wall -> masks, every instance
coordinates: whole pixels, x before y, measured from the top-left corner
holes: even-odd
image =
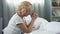
[[[3,24],[4,24],[3,28],[5,28],[7,25],[10,19],[15,12],[14,10],[16,9],[12,6],[11,8],[11,3],[9,6],[8,3],[4,0],[3,1],[3,21],[4,19]]]
[[[3,5],[2,0],[0,0],[0,17],[2,17],[3,7]]]
[[[3,16],[2,15],[3,9],[3,5],[2,1],[4,0],[0,0],[0,34],[2,34],[2,26],[3,28],[2,20]]]
[[[0,16],[0,34],[2,34],[2,18]]]
[[[49,22],[50,20],[50,7],[51,3],[50,5],[51,0],[45,0],[44,11],[44,18],[48,20]]]

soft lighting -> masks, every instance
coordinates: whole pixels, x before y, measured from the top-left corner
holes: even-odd
[[[44,3],[44,0],[7,0],[5,1],[9,4],[14,4],[14,6],[19,6],[17,5],[23,1],[28,1],[32,3],[42,3],[40,4]]]

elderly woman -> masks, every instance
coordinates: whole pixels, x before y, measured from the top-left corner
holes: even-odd
[[[31,15],[32,20],[31,21],[29,25],[27,27],[26,22],[27,21],[24,21],[23,17],[28,16],[30,13],[32,8],[32,4],[26,1],[25,1],[21,3],[16,10],[16,14],[14,14],[10,20],[8,26],[7,24],[7,28],[6,26],[4,30],[3,29],[4,34],[21,34],[22,32],[25,33],[30,33],[32,30],[34,22],[37,17],[37,15],[35,14]]]

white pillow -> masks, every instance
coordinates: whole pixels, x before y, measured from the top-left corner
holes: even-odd
[[[60,33],[60,23],[56,22],[58,23],[54,22],[56,23],[50,22],[52,23],[48,23],[45,27],[44,29],[48,31]]]

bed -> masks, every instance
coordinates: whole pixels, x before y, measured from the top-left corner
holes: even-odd
[[[37,17],[37,19],[35,20],[34,26],[35,26],[35,28],[36,28],[35,30],[34,30],[30,33],[29,34],[60,34],[60,22],[48,22],[46,19],[43,18]],[[30,18],[26,18],[27,20],[26,20],[28,22],[29,21],[30,22],[31,21],[31,17]],[[39,25],[40,27],[38,28]],[[29,24],[29,23],[26,23]],[[30,21],[29,20],[30,20]],[[37,28],[38,28],[38,29]],[[36,29],[37,29],[37,30]]]
[[[57,22],[53,23],[55,22],[50,22],[52,23],[48,23],[45,27],[44,25],[44,29],[41,29],[41,28],[38,30],[34,31],[28,34],[60,34],[60,23]]]

